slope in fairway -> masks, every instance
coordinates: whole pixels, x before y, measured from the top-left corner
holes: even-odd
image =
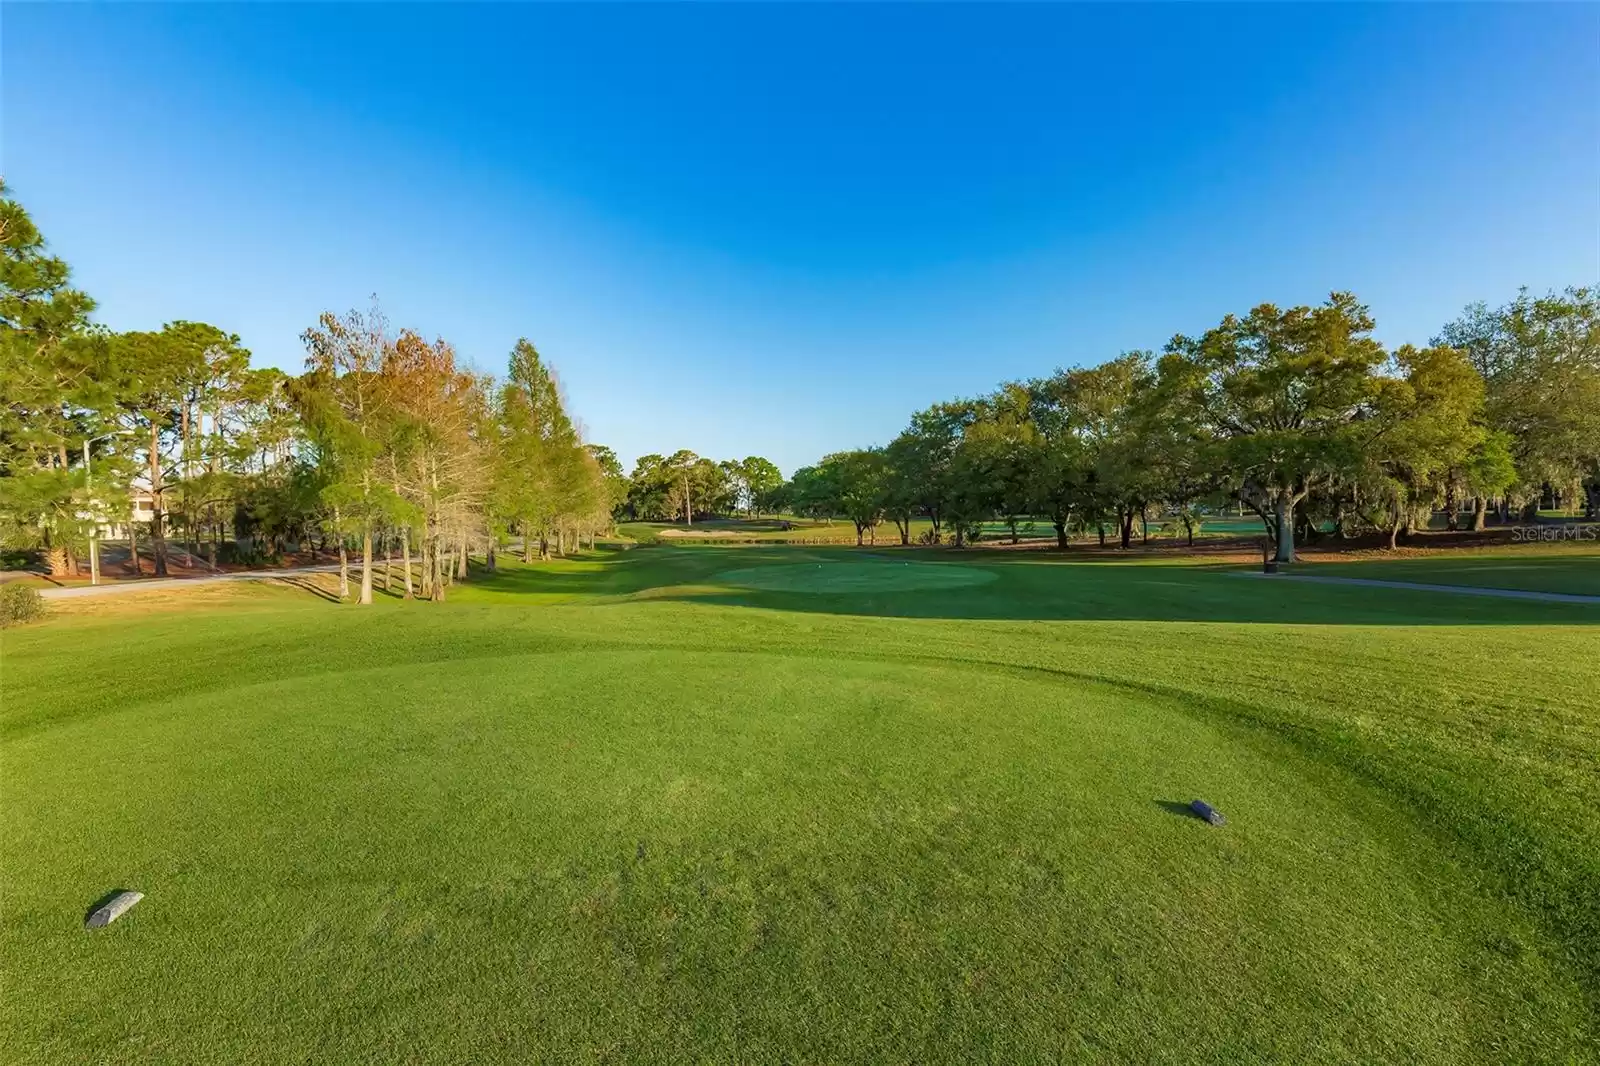
[[[1498,1061],[1581,1059],[1592,1050],[1583,976],[1547,922],[1489,885],[1493,882],[1400,794],[1216,709],[1219,699],[1253,702],[1251,647],[1305,656],[1306,694],[1283,689],[1280,703],[1349,702],[1338,677],[1361,671],[1386,692],[1420,647],[1473,646],[1500,657],[1525,629],[1530,656],[1594,633],[1571,608],[1511,604],[1526,627],[1244,626],[1182,622],[853,617],[847,594],[820,595],[792,574],[822,566],[824,589],[856,584],[868,605],[907,573],[985,576],[971,585],[917,587],[896,603],[990,612],[1010,595],[1021,617],[1105,583],[1195,613],[1208,595],[1245,595],[1255,584],[1177,568],[952,564],[812,553],[655,549],[548,570],[514,568],[442,606],[382,604],[370,611],[286,600],[281,609],[142,619],[66,619],[6,636],[4,738],[4,968],[10,1006],[0,1056],[9,1062],[529,1061]],[[95,935],[81,929],[83,910],[104,890],[134,886],[148,899],[114,927]],[[597,606],[540,604],[517,591],[563,580],[604,593]],[[128,672],[159,657],[168,681],[129,692]],[[1304,586],[1284,592],[1319,611],[1348,590]],[[1229,816],[1211,829],[1178,809],[1196,795]],[[750,591],[752,609],[685,591],[706,585]],[[1550,677],[1546,697],[1560,704],[1583,680]]]

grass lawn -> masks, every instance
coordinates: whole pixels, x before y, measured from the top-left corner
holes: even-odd
[[[655,546],[478,575],[442,605],[385,601],[365,610],[278,585],[213,590],[191,610],[143,610],[140,595],[62,604],[46,623],[5,632],[0,660],[0,966],[5,994],[0,1060],[9,1063],[537,1062],[1591,1062],[1600,1049],[1600,607],[1242,579],[1182,560],[1070,561],[1045,556],[832,548]],[[83,931],[88,906],[123,886],[148,897],[109,930]],[[1198,796],[1229,816],[1217,829],[1182,812]]]
[[[1371,578],[1388,580],[1589,595],[1600,595],[1600,544],[1580,542],[1568,544],[1556,543],[1466,551],[1451,551],[1423,557],[1369,558],[1354,562],[1319,564],[1303,571],[1314,575]]]

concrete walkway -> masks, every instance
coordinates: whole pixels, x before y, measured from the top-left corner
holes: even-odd
[[[1236,573],[1240,576],[1264,579],[1417,591],[1437,592],[1536,601],[1600,605],[1600,596],[1469,586],[1436,584],[1347,577],[1321,576],[1302,574],[1266,574],[1259,572]]]
[[[191,587],[233,581],[270,579],[331,572],[337,572],[339,568],[337,563],[275,570],[243,571],[193,578],[138,579],[102,584],[43,589],[39,593],[43,599],[64,599]],[[352,572],[359,572],[359,567],[352,567]]]

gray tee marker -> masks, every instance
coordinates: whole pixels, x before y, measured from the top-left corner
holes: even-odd
[[[90,914],[85,921],[85,928],[96,929],[105,927],[125,913],[143,898],[143,893],[129,890],[120,892]]]
[[[1191,802],[1190,808],[1198,816],[1214,826],[1226,825],[1226,820],[1220,812],[1202,800],[1196,799]]]

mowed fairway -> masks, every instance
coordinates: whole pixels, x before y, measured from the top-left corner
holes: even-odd
[[[446,604],[335,605],[297,588],[242,588],[183,610],[140,611],[136,595],[4,634],[0,799],[4,996],[0,1059],[9,1063],[775,1062],[1596,1062],[1600,971],[1600,607],[1243,579],[1207,566],[848,548],[650,547],[477,576]],[[85,932],[84,911],[109,890],[126,887],[148,897],[109,930]],[[1181,809],[1199,796],[1229,817],[1214,829]]]

